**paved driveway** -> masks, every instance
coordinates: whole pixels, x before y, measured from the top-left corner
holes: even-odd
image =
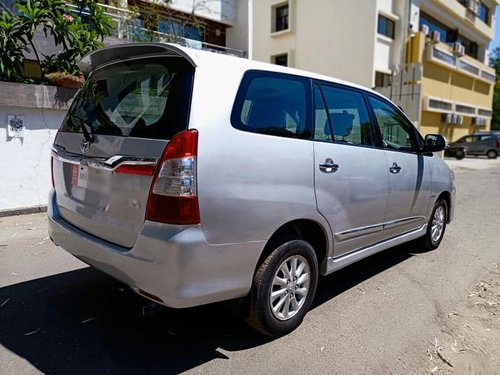
[[[461,161],[449,160],[457,176],[458,196],[455,222],[448,229],[443,243],[437,251],[425,253],[410,245],[396,247],[321,279],[315,304],[299,329],[284,338],[270,340],[253,332],[218,304],[187,310],[163,310],[143,317],[143,307],[149,303],[135,295],[116,281],[85,265],[51,244],[46,233],[45,214],[0,218],[0,374],[77,374],[176,373],[186,371],[193,373],[265,373],[414,374],[483,371],[487,373],[500,373],[500,253],[499,249],[500,219],[500,160],[466,159]]]

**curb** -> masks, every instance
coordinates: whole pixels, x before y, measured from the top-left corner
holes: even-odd
[[[36,213],[40,213],[47,212],[47,206],[34,206],[36,207],[23,208],[15,209],[0,211],[0,217],[14,216],[31,214]]]

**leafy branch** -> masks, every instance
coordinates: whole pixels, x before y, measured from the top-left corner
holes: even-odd
[[[32,51],[40,67],[39,77],[43,80],[45,75],[52,72],[63,72],[73,75],[79,75],[79,70],[77,64],[81,57],[95,49],[102,47],[104,37],[110,35],[113,25],[112,19],[106,16],[102,7],[92,0],[75,0],[72,7],[61,0],[24,0],[16,4],[19,13],[16,17],[3,12],[0,22],[0,79],[11,81],[23,81],[24,52]],[[37,48],[34,42],[35,36],[38,30],[43,32],[44,36],[52,38],[56,46],[62,46],[62,53],[53,55],[45,56]]]

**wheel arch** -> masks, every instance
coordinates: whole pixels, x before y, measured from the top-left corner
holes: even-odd
[[[274,232],[267,242],[258,260],[255,271],[259,266],[283,240],[283,238],[290,237],[297,237],[306,241],[311,244],[316,254],[318,261],[319,270],[321,270],[323,265],[326,261],[328,252],[328,239],[326,230],[322,225],[315,221],[310,219],[297,219],[284,224]]]
[[[487,156],[488,156],[490,152],[494,152],[497,157],[498,157],[499,154],[497,150],[493,148],[489,149],[488,149],[485,154]]]
[[[446,203],[447,207],[446,213],[447,217],[446,218],[446,222],[449,224],[451,222],[451,218],[452,202],[451,193],[447,191],[443,191],[438,197],[436,201],[436,204],[439,200],[443,199]]]

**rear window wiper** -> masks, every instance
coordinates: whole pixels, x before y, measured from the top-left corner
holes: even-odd
[[[84,120],[79,117],[75,115],[70,115],[71,119],[75,119],[79,121],[81,126],[82,131],[85,139],[90,143],[93,143],[94,141],[94,137],[92,133],[87,130],[87,126],[88,127],[92,130],[91,126],[87,124]]]

